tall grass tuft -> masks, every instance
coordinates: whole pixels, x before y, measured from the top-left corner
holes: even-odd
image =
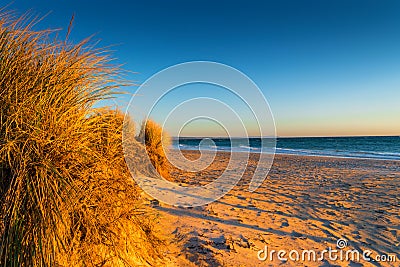
[[[141,128],[138,136],[138,140],[145,145],[148,157],[156,170],[162,177],[167,179],[170,178],[169,174],[168,161],[166,155],[166,150],[171,143],[171,139],[161,126],[154,121],[150,119],[142,122]]]
[[[133,183],[125,164],[122,149],[122,133],[123,115],[118,111],[94,108],[94,104],[103,99],[110,97],[121,84],[120,70],[110,64],[110,56],[103,51],[90,48],[87,40],[75,45],[55,39],[52,31],[36,31],[32,29],[33,22],[28,22],[26,18],[14,19],[10,14],[1,14],[0,19],[0,222],[0,266],[133,266],[154,264],[161,257],[160,250],[163,242],[155,232],[154,215],[140,204],[138,189]],[[132,142],[133,146],[142,146],[137,142]]]

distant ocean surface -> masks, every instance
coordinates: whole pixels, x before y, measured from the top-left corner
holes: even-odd
[[[322,156],[352,158],[374,159],[391,160],[400,160],[400,136],[387,136],[383,137],[308,137],[286,138],[276,138],[276,154],[306,155],[307,156]],[[199,146],[203,150],[233,151],[236,152],[250,152],[261,153],[261,138],[250,138],[247,144],[247,139],[241,138],[211,138],[205,139],[201,142],[202,138],[185,138],[176,139],[178,138],[173,139],[172,147],[175,149],[190,150],[198,150]],[[264,143],[271,142],[272,139],[264,138]]]

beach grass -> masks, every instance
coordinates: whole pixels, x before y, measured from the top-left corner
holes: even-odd
[[[2,13],[0,17],[0,212],[0,266],[133,266],[154,264],[162,258],[163,239],[155,229],[156,215],[141,203],[139,190],[131,178],[123,156],[122,139],[123,113],[109,108],[95,108],[95,104],[112,96],[123,83],[121,69],[111,64],[111,56],[105,51],[93,48],[88,38],[75,46],[67,40],[58,40],[56,32],[49,30],[37,31],[33,29],[35,21],[29,21],[28,15],[16,19],[12,13]],[[131,146],[143,147],[133,139]],[[158,148],[151,153],[159,153]]]
[[[169,173],[169,168],[168,161],[166,155],[166,150],[170,145],[172,141],[168,135],[163,129],[161,125],[157,124],[154,120],[149,119],[142,122],[142,123],[138,137],[138,141],[144,144],[146,148],[147,154],[152,164],[156,170],[163,178],[168,179],[170,174]]]

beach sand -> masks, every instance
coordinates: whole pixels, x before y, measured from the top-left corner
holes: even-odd
[[[262,186],[252,193],[248,191],[248,184],[258,158],[258,154],[251,154],[248,166],[243,178],[233,190],[217,201],[202,207],[190,208],[180,208],[153,201],[153,206],[160,212],[164,230],[173,234],[182,247],[180,251],[170,249],[171,265],[184,266],[366,266],[400,266],[400,162],[391,161],[276,155],[273,166]],[[218,153],[212,165],[200,173],[192,173],[174,169],[171,175],[176,182],[192,185],[204,184],[218,177],[224,170],[229,160],[229,153]],[[368,250],[372,252],[371,259],[378,255],[390,254],[397,256],[397,262],[368,262],[363,259],[363,252]],[[324,260],[320,260],[322,251],[337,248],[337,239],[345,239],[348,243],[343,249],[343,260],[340,260],[340,253],[324,254]],[[278,259],[276,252],[269,257],[272,250],[285,250],[287,254],[281,256],[287,260]],[[299,254],[299,261],[290,260],[288,253],[295,249]],[[312,250],[316,252],[316,261],[305,253],[302,261],[303,250]],[[195,159],[199,154],[195,151],[185,151],[185,157]],[[357,260],[357,254],[346,253],[355,249],[360,252],[360,261]],[[257,257],[265,257],[264,248],[268,248],[267,259],[262,260]],[[296,253],[292,252],[292,258],[296,258]]]

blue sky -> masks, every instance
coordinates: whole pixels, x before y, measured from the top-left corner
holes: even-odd
[[[112,48],[118,63],[124,64],[124,68],[138,73],[128,77],[141,84],[152,75],[171,65],[194,60],[208,60],[227,64],[245,73],[258,85],[269,102],[275,119],[278,136],[380,135],[400,135],[400,15],[400,1],[322,1],[118,1],[56,1],[44,0],[22,1],[17,0],[8,8],[17,10],[20,14],[30,9],[36,14],[44,15],[52,11],[37,27],[42,28],[66,28],[73,13],[76,15],[71,39],[78,41],[94,33],[100,41],[100,46],[117,45]],[[207,131],[213,132],[209,124],[206,129],[196,124],[187,135],[207,135]],[[191,94],[187,93],[188,97],[198,96],[199,92]],[[125,103],[127,99],[119,99],[120,103]],[[133,87],[127,90],[133,92],[137,89]]]

